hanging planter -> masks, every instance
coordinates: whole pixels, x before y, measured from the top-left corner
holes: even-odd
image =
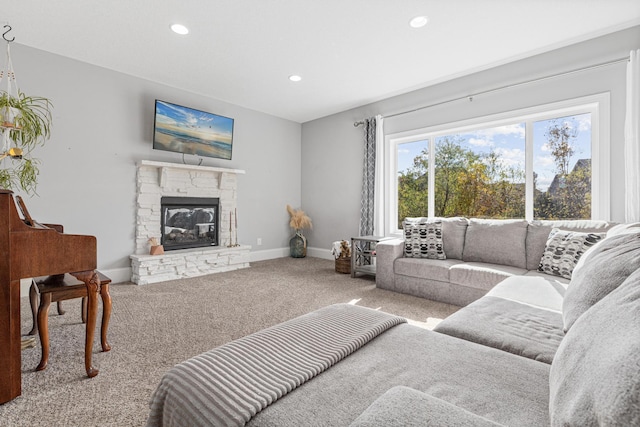
[[[10,128],[20,129],[19,119],[21,115],[20,110],[16,108],[8,106],[4,106],[0,112],[1,123],[4,128],[12,129]]]
[[[5,37],[6,32],[2,35],[7,43],[7,53],[6,70],[0,70],[0,87],[6,87],[6,90],[0,90],[0,188],[11,189],[20,189],[28,193],[35,193],[39,171],[38,167],[39,161],[30,157],[31,151],[38,146],[43,145],[50,136],[50,128],[52,120],[51,108],[52,104],[48,99],[43,97],[27,96],[18,89],[16,78],[11,59],[10,50],[10,40]]]

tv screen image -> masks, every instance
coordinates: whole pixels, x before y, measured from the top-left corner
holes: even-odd
[[[231,160],[232,150],[234,119],[162,101],[156,100],[155,111],[153,148],[168,151]]]

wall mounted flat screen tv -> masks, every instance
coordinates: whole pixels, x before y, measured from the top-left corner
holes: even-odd
[[[153,148],[156,149],[200,156],[218,158],[230,160],[232,155],[232,150],[234,119],[158,100],[155,100],[155,107]]]

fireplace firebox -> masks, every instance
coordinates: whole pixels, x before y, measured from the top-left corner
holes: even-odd
[[[218,246],[219,198],[185,197],[161,197],[161,227],[162,233],[161,242],[164,247],[165,251],[201,247]]]

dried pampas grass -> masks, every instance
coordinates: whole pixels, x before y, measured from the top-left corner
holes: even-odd
[[[287,205],[286,208],[290,216],[290,221],[289,225],[296,230],[300,230],[306,228],[312,228],[312,222],[310,218],[305,214],[305,212],[300,209],[296,210],[289,205]]]

